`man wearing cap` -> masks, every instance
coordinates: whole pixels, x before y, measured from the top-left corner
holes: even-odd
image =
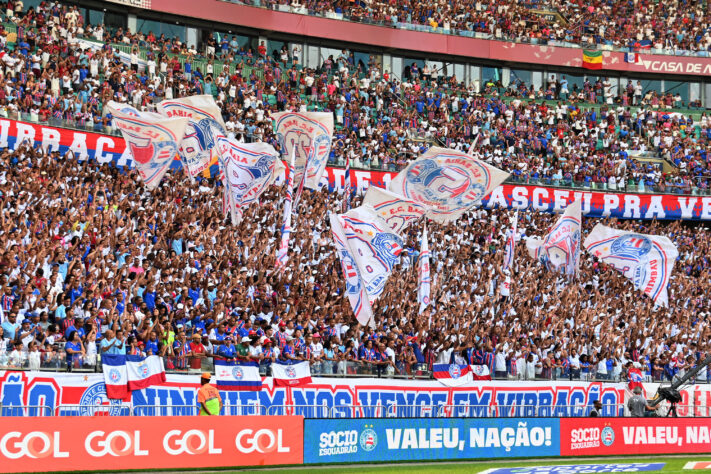
[[[238,359],[243,360],[249,360],[249,343],[251,342],[250,338],[245,336],[241,338],[240,343],[236,347],[236,355]]]
[[[236,357],[237,353],[235,346],[232,345],[232,336],[225,336],[223,340],[223,344],[219,345],[216,351],[216,355],[223,358],[230,360],[234,359]]]
[[[286,344],[288,335],[286,332],[286,322],[282,319],[278,324],[278,330],[275,335],[276,340],[279,347],[282,351]]]
[[[190,369],[200,369],[202,364],[202,359],[206,357],[206,349],[202,343],[200,334],[196,333],[192,335],[192,340],[189,345],[190,351]]]
[[[200,416],[216,416],[220,414],[223,406],[222,400],[218,390],[214,386],[210,385],[211,375],[209,372],[204,372],[201,377],[201,386],[198,392],[198,402],[200,405]]]

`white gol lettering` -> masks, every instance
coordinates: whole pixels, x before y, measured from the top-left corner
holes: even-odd
[[[247,454],[257,452],[264,454],[276,451],[280,453],[285,453],[290,452],[290,448],[282,445],[282,429],[277,430],[276,437],[273,430],[267,429],[262,429],[255,431],[250,429],[246,429],[239,432],[235,439],[235,444],[238,451]]]
[[[64,458],[68,457],[68,452],[61,452],[59,446],[60,436],[60,432],[48,433],[35,431],[27,433],[23,438],[23,433],[16,431],[12,431],[5,434],[0,440],[0,454],[9,459],[18,459],[25,456],[30,458],[37,459],[52,456],[55,458]],[[41,449],[37,447],[38,439],[41,444]]]
[[[148,455],[148,450],[140,450],[140,431],[136,431],[132,434],[122,431],[114,431],[107,434],[103,431],[94,431],[88,435],[85,441],[85,448],[88,454],[94,457],[102,457],[108,454],[115,457],[124,456],[131,454],[138,456],[143,456]],[[122,440],[121,448],[119,448],[118,440]],[[97,449],[92,446],[93,443]]]
[[[172,455],[187,454],[193,455],[207,453],[211,454],[221,454],[223,449],[214,447],[214,430],[209,430],[206,432],[195,429],[186,431],[183,435],[181,430],[171,430],[164,436],[163,443],[164,448],[167,453]],[[194,444],[197,440],[197,446]]]

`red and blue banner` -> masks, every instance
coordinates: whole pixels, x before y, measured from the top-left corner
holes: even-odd
[[[216,387],[220,390],[239,390],[260,391],[262,388],[262,379],[259,372],[259,364],[255,362],[241,361],[232,361],[221,359],[214,359]]]

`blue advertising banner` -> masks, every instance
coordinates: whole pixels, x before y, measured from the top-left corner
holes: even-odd
[[[559,419],[436,419],[394,419],[335,419],[305,420],[304,449],[304,463],[363,462],[392,461],[418,461],[448,459],[560,456],[559,431]]]

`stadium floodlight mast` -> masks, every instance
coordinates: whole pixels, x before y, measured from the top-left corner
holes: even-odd
[[[652,400],[648,400],[648,406],[655,410],[664,400],[668,401],[671,405],[666,416],[677,417],[677,413],[676,404],[682,401],[682,397],[680,391],[685,386],[690,385],[689,381],[708,366],[711,362],[711,355],[708,355],[704,360],[695,367],[679,377],[674,377],[669,387],[660,387]]]

